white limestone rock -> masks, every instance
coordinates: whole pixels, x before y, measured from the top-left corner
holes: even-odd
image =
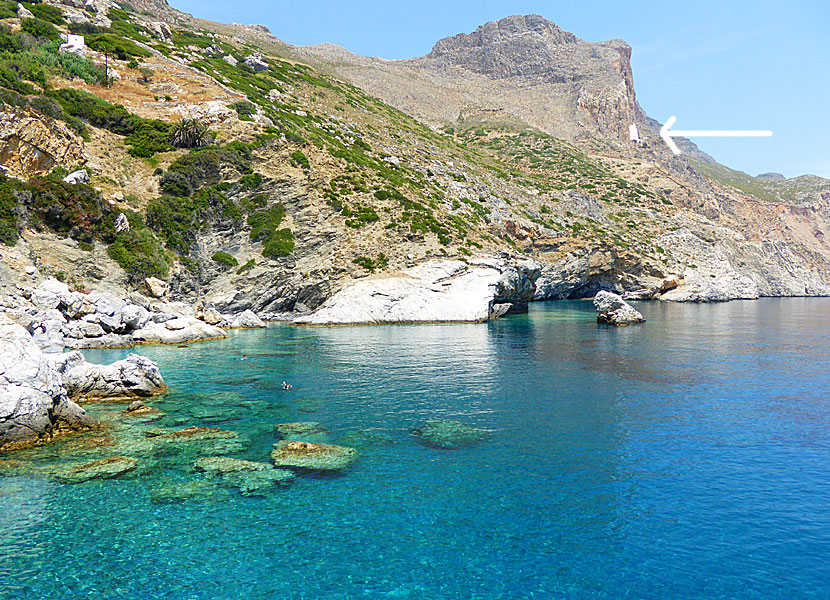
[[[91,427],[95,423],[80,406],[70,400],[62,384],[62,377],[51,365],[25,329],[5,315],[0,314],[0,448],[7,444],[31,442],[50,434],[54,427],[63,425],[74,428]]]
[[[263,328],[267,326],[252,310],[246,310],[239,314],[234,316],[227,316],[223,317],[222,324],[223,327],[238,329],[247,328]]]
[[[137,342],[173,344],[223,338],[227,337],[225,331],[217,327],[208,324],[194,317],[179,316],[163,323],[152,321],[148,322],[144,327],[133,332],[132,339]]]
[[[399,273],[390,274],[384,273],[358,280],[336,294],[310,315],[297,318],[294,323],[312,325],[437,322],[482,322],[502,315],[515,306],[524,308],[535,292],[534,282],[539,273],[538,265],[531,260],[514,266],[497,260],[479,260],[466,262],[445,260],[428,262]]]
[[[137,354],[130,354],[127,358],[108,365],[103,365],[87,362],[81,352],[75,351],[48,358],[56,371],[62,375],[64,386],[71,397],[98,398],[148,397],[161,393],[167,388],[156,363],[145,357]]]
[[[593,302],[597,310],[597,321],[601,323],[606,323],[618,326],[623,326],[631,324],[645,322],[645,318],[619,295],[604,290],[598,292]]]
[[[88,172],[84,169],[80,169],[71,173],[62,179],[65,182],[73,185],[80,184],[89,184],[90,180]]]

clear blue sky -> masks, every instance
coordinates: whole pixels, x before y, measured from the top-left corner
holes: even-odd
[[[666,0],[660,9],[657,2],[592,0],[580,2],[464,0],[426,0],[403,2],[388,0],[343,1],[195,0],[168,0],[176,8],[213,21],[265,24],[279,39],[298,45],[333,42],[359,54],[395,59],[424,55],[440,37],[474,30],[479,24],[513,14],[538,13],[589,42],[622,37],[634,48],[633,67],[638,100],[649,115],[662,122],[674,113],[678,118],[676,129],[772,129],[775,137],[754,139],[697,139],[699,146],[724,164],[753,174],[777,170],[789,177],[810,172],[830,178],[830,3],[822,0],[793,0],[785,2],[750,0],[696,1]]]

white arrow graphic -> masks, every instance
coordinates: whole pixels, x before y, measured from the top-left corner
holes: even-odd
[[[681,151],[672,140],[672,137],[771,137],[774,133],[770,130],[680,130],[670,131],[671,126],[676,122],[676,117],[672,115],[660,129],[660,135],[674,154],[679,155]]]

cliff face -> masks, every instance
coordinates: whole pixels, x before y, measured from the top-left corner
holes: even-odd
[[[359,57],[331,45],[304,48],[304,52],[335,64],[338,71],[360,86],[388,102],[429,122],[440,124],[456,120],[458,115],[473,110],[497,110],[560,138],[571,140],[595,137],[610,141],[627,140],[629,123],[636,122],[643,126],[642,112],[637,104],[630,61],[631,49],[623,40],[587,43],[538,15],[508,17],[482,25],[470,34],[461,34],[439,40],[427,56],[401,61],[384,61]]]

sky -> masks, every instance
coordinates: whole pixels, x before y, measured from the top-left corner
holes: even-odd
[[[633,47],[632,65],[638,101],[648,114],[660,122],[677,115],[676,129],[761,129],[774,131],[773,138],[695,138],[699,147],[726,165],[752,174],[777,171],[789,177],[810,173],[830,178],[830,1],[798,0],[775,2],[760,0],[696,1],[666,0],[661,7],[657,1],[626,1],[592,0],[587,2],[522,0],[424,0],[405,2],[389,0],[340,1],[224,0],[168,0],[175,8],[212,21],[265,24],[281,40],[297,45],[333,42],[355,53],[389,59],[403,59],[427,54],[439,38],[473,30],[480,24],[514,14],[539,14],[590,43],[621,37]]]

